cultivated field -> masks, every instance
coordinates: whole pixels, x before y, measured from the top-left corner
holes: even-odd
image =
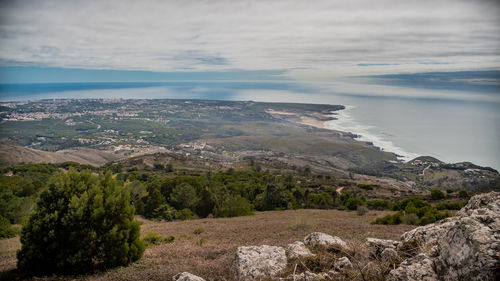
[[[188,221],[166,222],[156,222],[140,219],[142,223],[141,230],[143,235],[149,232],[156,232],[164,236],[175,236],[175,242],[152,247],[146,250],[142,258],[137,262],[127,267],[115,269],[88,276],[77,277],[76,279],[99,280],[171,280],[172,276],[181,271],[188,271],[203,277],[207,280],[232,280],[231,264],[237,247],[243,245],[260,245],[265,244],[283,246],[294,241],[301,240],[310,232],[319,231],[338,236],[345,240],[362,243],[366,237],[397,239],[402,233],[416,227],[407,225],[373,225],[369,223],[375,218],[391,213],[386,211],[371,211],[362,217],[353,212],[334,210],[319,210],[303,209],[298,210],[258,212],[254,216],[230,218],[200,219]],[[15,273],[9,272],[15,268],[15,252],[20,246],[18,238],[0,240],[0,268],[2,279],[16,277]],[[194,234],[195,229],[203,229],[201,234]],[[62,277],[55,279],[67,279]]]

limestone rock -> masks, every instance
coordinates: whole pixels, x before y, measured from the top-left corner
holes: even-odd
[[[324,233],[318,232],[313,232],[308,235],[304,240],[304,244],[311,246],[336,246],[340,247],[340,249],[344,250],[348,249],[347,243],[343,241],[343,240],[336,236],[332,236]]]
[[[500,263],[500,215],[500,192],[491,192],[472,197],[467,205],[458,212],[456,217],[451,218],[425,226],[417,228],[404,234],[402,240],[420,239],[423,244],[423,249],[427,249],[426,253],[420,254],[403,262],[397,269],[391,271],[388,280],[420,280],[425,277],[429,280],[495,280]],[[427,271],[427,275],[422,275]]]
[[[417,239],[421,241],[425,241],[427,243],[432,243],[436,242],[438,238],[442,237],[450,226],[454,224],[455,218],[449,218],[436,222],[436,223],[418,227],[405,233],[401,237],[401,241],[406,242]]]
[[[177,274],[171,279],[174,281],[204,281],[206,280],[198,276],[192,274],[188,272],[182,272]]]
[[[271,277],[281,272],[287,265],[287,259],[285,251],[282,247],[264,245],[260,246],[240,246],[237,250],[233,266],[235,274],[237,280],[245,281],[250,280],[257,280],[262,277]]]
[[[406,260],[397,268],[391,271],[387,279],[389,281],[439,281],[438,276],[435,272],[433,268],[433,261],[425,254],[420,254],[412,258]]]
[[[305,272],[299,274],[293,275],[291,275],[286,278],[282,278],[279,280],[284,281],[316,281],[328,279],[331,277],[328,274],[324,273],[320,273],[316,274],[309,271],[305,271]]]
[[[341,257],[336,261],[334,266],[335,270],[341,272],[352,269],[352,264],[348,258],[346,257]]]
[[[394,261],[399,260],[400,258],[396,250],[392,248],[386,248],[381,252],[380,256],[383,261],[391,262]]]
[[[386,249],[390,248],[391,249],[396,249],[399,243],[398,241],[382,239],[372,238],[367,238],[366,245],[369,250],[370,248],[370,252],[373,257],[380,257],[382,252]]]
[[[296,242],[289,244],[288,245],[286,249],[288,253],[291,258],[298,258],[311,256],[313,255],[310,250],[306,247],[304,243],[300,241],[296,241]]]

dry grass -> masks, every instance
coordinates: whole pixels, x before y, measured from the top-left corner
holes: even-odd
[[[260,245],[264,244],[282,246],[295,241],[301,240],[310,232],[319,231],[338,236],[354,243],[364,242],[367,237],[372,237],[388,239],[398,239],[403,232],[410,230],[414,226],[402,225],[373,225],[369,223],[375,218],[389,213],[381,211],[371,211],[364,216],[359,216],[354,212],[331,210],[291,210],[283,211],[258,212],[253,216],[245,217],[210,219],[201,219],[189,221],[169,222],[156,222],[140,219],[142,223],[141,230],[143,234],[150,232],[156,232],[163,236],[175,235],[176,239],[173,243],[163,244],[146,250],[141,260],[127,267],[115,269],[76,279],[98,280],[171,280],[172,276],[181,271],[188,271],[209,280],[232,280],[231,264],[237,247],[243,245]],[[18,239],[0,240],[1,271],[5,272],[15,268],[15,250],[20,246]],[[203,233],[194,236],[193,231],[200,228],[204,229]],[[205,242],[200,244],[200,238]]]

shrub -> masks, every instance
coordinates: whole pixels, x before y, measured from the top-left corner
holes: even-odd
[[[83,273],[102,268],[109,268],[128,264],[140,258],[144,250],[144,243],[139,239],[140,231],[140,224],[134,220],[134,208],[130,204],[129,193],[113,179],[110,173],[99,176],[92,175],[90,171],[78,173],[72,167],[68,173],[62,173],[52,178],[47,189],[41,194],[34,211],[27,224],[23,227],[21,237],[22,248],[17,254],[19,270],[37,274],[44,273]]]
[[[163,220],[167,221],[171,221],[175,219],[176,219],[176,217],[177,211],[173,208],[167,204],[163,204],[161,205],[153,211],[152,216],[155,219]]]
[[[393,204],[392,209],[394,211],[400,211],[405,210],[408,204],[411,203],[417,208],[428,207],[432,206],[431,205],[423,200],[418,198],[413,197],[411,198],[407,198],[403,200],[397,202]]]
[[[10,222],[7,219],[0,215],[0,239],[10,238],[15,236],[16,234],[11,228]]]
[[[186,208],[176,212],[176,217],[181,220],[187,220],[195,218],[193,213],[190,209]]]
[[[419,219],[417,215],[414,213],[409,213],[411,214],[407,214],[400,217],[401,223],[411,225],[415,225]]]
[[[441,190],[437,189],[432,189],[430,195],[432,200],[437,200],[444,199],[445,197],[445,195]]]
[[[344,205],[349,210],[355,210],[361,205],[365,205],[366,203],[366,202],[359,198],[355,198],[351,197],[346,201]]]
[[[370,200],[372,201],[367,201],[367,204],[370,209],[381,210],[391,209],[390,208],[390,202],[386,200]]]
[[[174,241],[176,237],[172,236],[164,237],[159,234],[155,232],[149,232],[144,236],[143,240],[145,243],[147,247],[151,247],[153,245],[158,245],[166,243],[170,243]]]
[[[202,228],[198,228],[194,230],[193,233],[193,234],[198,235],[204,232],[204,229]]]
[[[369,190],[373,190],[373,187],[375,187],[371,184],[358,184],[358,187],[362,189]]]
[[[463,199],[467,199],[469,196],[469,195],[467,191],[468,190],[460,190],[458,193],[458,197]]]
[[[367,207],[363,205],[359,205],[357,208],[357,214],[358,216],[362,216],[364,215],[368,212],[368,208]]]

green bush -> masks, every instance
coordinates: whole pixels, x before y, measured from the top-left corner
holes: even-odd
[[[183,209],[178,211],[177,210],[176,216],[178,219],[183,220],[189,220],[194,218],[194,214],[193,213],[190,209],[186,208]]]
[[[15,236],[16,234],[11,228],[10,222],[7,219],[0,215],[0,239],[10,238]]]
[[[391,205],[391,204],[389,201],[385,200],[370,200],[372,201],[367,201],[367,204],[370,209],[381,210],[385,210],[390,209]]]
[[[430,207],[431,205],[423,200],[418,198],[413,197],[411,198],[407,198],[403,200],[397,202],[393,204],[392,209],[394,211],[400,211],[405,210],[408,204],[411,203],[412,203],[414,207],[419,208],[426,207]]]
[[[144,236],[143,241],[144,241],[146,246],[149,247],[153,246],[154,245],[158,245],[166,243],[170,243],[174,241],[176,237],[172,236],[164,237],[159,234],[155,232],[149,232]]]
[[[96,269],[109,268],[125,265],[140,258],[144,250],[144,243],[139,239],[140,227],[138,222],[134,220],[134,207],[130,205],[129,193],[113,179],[110,173],[99,176],[92,175],[90,171],[78,173],[72,168],[66,173],[62,173],[52,178],[47,189],[41,194],[34,211],[30,217],[28,223],[23,227],[21,237],[22,248],[17,253],[19,270],[35,274],[60,273],[83,273],[90,272]]]
[[[198,228],[194,230],[193,233],[193,234],[198,235],[199,235],[204,232],[204,229],[202,228]]]
[[[470,196],[469,195],[467,191],[468,190],[460,190],[458,193],[459,198],[466,199]]]
[[[370,184],[358,184],[358,187],[362,189],[369,190],[373,190],[374,185]]]
[[[444,199],[445,197],[445,195],[441,190],[437,189],[432,189],[430,195],[432,200],[437,200]]]
[[[349,210],[355,210],[361,205],[365,205],[366,203],[366,202],[359,198],[355,198],[351,197],[353,198],[349,198],[344,205]]]

